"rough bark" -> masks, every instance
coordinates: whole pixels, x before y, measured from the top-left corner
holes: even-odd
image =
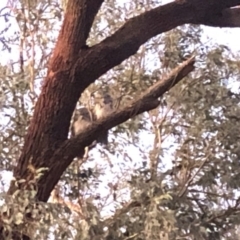
[[[129,113],[139,113],[153,108],[157,106],[157,101],[148,96],[151,101],[140,111],[138,105],[133,106],[115,113],[115,116],[110,116],[101,123],[94,124],[89,132],[89,137],[85,132],[81,137],[67,141],[68,132],[70,124],[70,120],[76,104],[82,92],[92,83],[103,74],[129,57],[137,52],[139,47],[151,38],[157,35],[170,30],[178,26],[188,23],[216,25],[217,21],[210,21],[224,15],[223,12],[234,6],[240,5],[240,0],[180,0],[155,8],[129,20],[117,31],[112,35],[93,47],[87,48],[85,44],[94,19],[103,1],[104,0],[69,0],[65,17],[49,66],[48,72],[43,84],[42,91],[37,102],[32,120],[27,133],[24,146],[16,167],[14,171],[14,176],[18,179],[23,178],[28,179],[30,175],[28,168],[29,164],[36,168],[45,167],[50,169],[39,182],[37,199],[46,201],[51,191],[63,172],[63,170],[72,162],[74,155],[68,151],[74,151],[78,144],[82,145],[82,148],[96,138],[100,131],[100,128],[107,129],[125,121],[133,115]],[[16,190],[13,183],[9,190],[10,195]],[[68,152],[68,156],[63,158],[61,154],[63,150]],[[228,19],[229,26],[230,17],[224,17]],[[70,148],[69,145],[76,146]],[[141,98],[138,103],[141,104]]]

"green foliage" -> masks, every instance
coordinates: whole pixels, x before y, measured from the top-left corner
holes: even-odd
[[[139,49],[137,53],[101,77],[84,92],[78,104],[89,104],[91,93],[99,89],[107,89],[114,97],[115,108],[126,106],[157,80],[165,76],[181,62],[193,53],[197,56],[196,70],[188,77],[162,97],[160,106],[154,110],[136,117],[112,129],[108,149],[98,147],[89,151],[83,163],[77,158],[65,172],[57,186],[58,190],[57,194],[51,198],[52,203],[35,203],[36,192],[34,178],[27,189],[15,193],[11,199],[2,191],[1,217],[8,235],[13,229],[19,229],[36,239],[107,239],[137,239],[239,239],[240,170],[239,166],[240,150],[239,140],[240,118],[239,93],[240,59],[238,53],[233,53],[230,47],[204,40],[204,29],[196,26],[189,25],[180,27],[152,39]],[[15,18],[17,24],[0,29],[1,48],[9,61],[1,62],[0,71],[0,132],[0,166],[2,170],[12,170],[21,152],[23,141],[46,70],[49,55],[54,45],[61,22],[63,12],[57,1],[19,1],[13,7],[16,11],[8,12],[3,16],[6,22],[10,15]],[[122,4],[118,1],[110,0],[105,2],[95,21],[88,43],[90,46],[99,42],[120,27],[130,16],[134,16],[157,5],[159,1],[134,1]],[[80,177],[84,171],[91,168],[91,173],[84,180]],[[33,32],[35,24],[40,27]],[[61,1],[63,9],[66,1]]]

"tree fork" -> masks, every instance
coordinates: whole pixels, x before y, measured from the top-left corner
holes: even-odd
[[[151,10],[129,20],[117,31],[111,36],[107,38],[100,43],[87,49],[83,47],[85,44],[95,16],[101,6],[103,0],[77,0],[69,0],[64,22],[57,41],[49,67],[47,77],[45,78],[41,93],[37,102],[31,123],[26,136],[22,153],[14,170],[14,176],[18,179],[27,178],[28,174],[28,165],[31,164],[36,168],[43,167],[49,167],[49,159],[52,159],[56,151],[67,139],[70,122],[71,117],[76,104],[82,92],[92,83],[103,74],[129,57],[137,52],[138,48],[152,37],[186,23],[195,23],[212,24],[209,17],[220,16],[223,10],[240,5],[240,0],[178,0]],[[42,191],[37,195],[39,199],[46,201],[48,196]],[[51,180],[51,176],[46,176],[44,184],[47,186]],[[14,192],[14,187],[12,183],[8,193]],[[45,175],[54,174],[51,170]],[[65,161],[65,159],[59,159],[56,161]]]

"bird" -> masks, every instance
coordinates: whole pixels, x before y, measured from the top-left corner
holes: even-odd
[[[113,100],[110,94],[97,91],[99,92],[94,93],[94,102],[95,104],[93,110],[94,116],[96,120],[98,120],[110,114],[113,110]],[[97,142],[101,144],[106,145],[108,144],[108,130],[100,134],[101,135],[97,138]]]
[[[78,109],[76,109],[73,118],[71,128],[71,137],[74,137],[81,133],[83,131],[92,124],[92,122],[93,118],[92,113],[87,107],[82,106]],[[89,149],[88,145],[84,150],[84,155],[82,155],[82,151],[79,155],[76,156],[82,159],[87,159],[88,157]]]
[[[77,135],[83,131],[85,129],[92,124],[92,120],[91,111],[87,108],[82,106],[82,107],[76,110],[74,115],[73,120],[71,131],[72,137],[76,136]]]

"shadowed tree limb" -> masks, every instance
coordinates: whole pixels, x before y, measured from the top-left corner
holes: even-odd
[[[215,27],[240,27],[240,8],[235,8],[231,9],[224,9],[221,14],[216,14],[212,16],[209,19],[198,22],[198,24],[202,24]]]

